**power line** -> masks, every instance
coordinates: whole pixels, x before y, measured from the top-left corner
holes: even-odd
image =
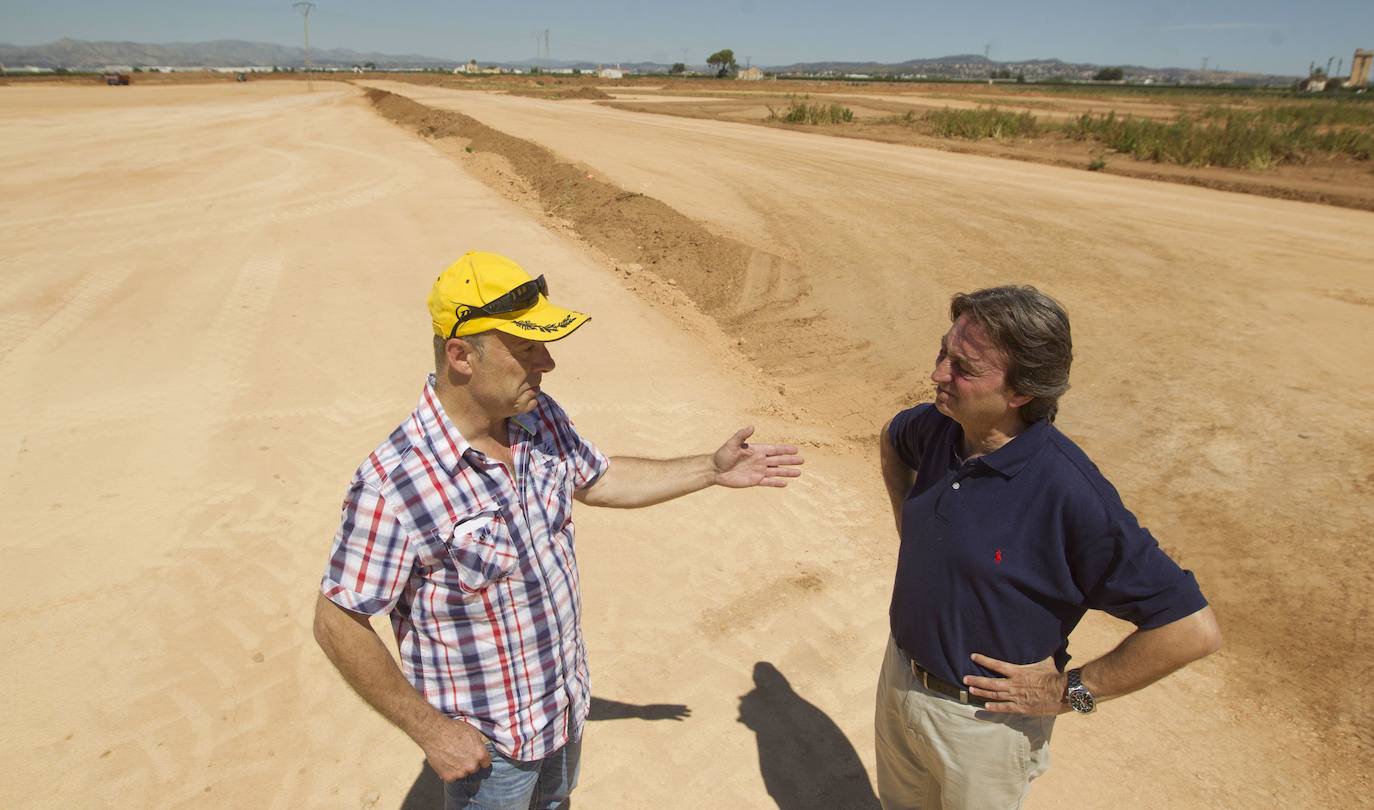
[[[308,20],[311,12],[315,7],[315,3],[311,2],[294,2],[293,7],[303,18],[304,33],[305,67],[307,75],[307,88],[308,92],[313,92],[313,84],[311,72],[312,64],[311,66],[308,26]]]

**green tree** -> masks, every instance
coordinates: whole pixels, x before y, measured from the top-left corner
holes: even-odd
[[[670,74],[683,74],[686,72],[686,68],[685,63],[679,62],[673,64],[670,70]]]
[[[733,49],[723,49],[711,55],[706,61],[707,65],[717,68],[717,77],[722,78],[732,74],[736,71],[738,66],[733,53]]]
[[[1121,81],[1124,77],[1124,72],[1122,68],[1105,68],[1099,71],[1093,78],[1097,81]]]

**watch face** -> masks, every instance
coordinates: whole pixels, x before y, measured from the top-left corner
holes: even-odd
[[[1079,713],[1091,713],[1095,708],[1095,700],[1092,695],[1085,690],[1071,690],[1068,694],[1068,700],[1072,709]]]

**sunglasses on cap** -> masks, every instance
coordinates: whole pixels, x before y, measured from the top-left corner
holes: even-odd
[[[484,305],[474,307],[460,303],[455,309],[456,322],[450,332],[448,339],[455,339],[457,330],[464,322],[479,317],[486,317],[509,313],[528,308],[537,303],[539,294],[548,295],[548,286],[542,273],[538,278],[521,284]]]

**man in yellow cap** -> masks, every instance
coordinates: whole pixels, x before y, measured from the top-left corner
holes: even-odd
[[[436,372],[428,379],[416,410],[360,465],[351,482],[317,603],[315,636],[326,653],[357,693],[416,742],[446,786],[446,808],[564,808],[577,777],[581,737],[591,701],[573,537],[572,502],[626,508],[655,504],[708,487],[784,486],[800,473],[797,447],[746,443],[752,428],[740,430],[712,454],[664,460],[604,456],[578,433],[560,406],[541,389],[542,377],[555,368],[547,343],[566,337],[587,321],[589,316],[550,304],[544,277],[532,278],[515,262],[495,254],[471,251],[439,275],[430,293]],[[399,670],[367,620],[389,613],[400,652]]]

